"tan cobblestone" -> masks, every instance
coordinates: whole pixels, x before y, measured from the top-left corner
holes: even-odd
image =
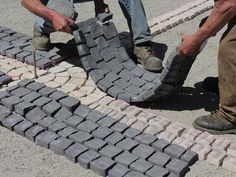
[[[236,157],[230,156],[228,156],[224,159],[223,164],[223,168],[236,173],[236,167],[235,169],[236,165]]]
[[[222,150],[214,149],[209,153],[209,154],[207,158],[207,161],[211,164],[218,166],[218,167],[222,165],[223,161],[226,156],[226,152]]]

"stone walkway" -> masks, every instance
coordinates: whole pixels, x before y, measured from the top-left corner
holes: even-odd
[[[41,77],[35,81],[40,82],[69,94],[74,97],[79,98],[82,103],[89,106],[92,109],[96,110],[119,120],[121,123],[143,132],[149,133],[157,137],[173,143],[178,144],[185,148],[190,149],[198,153],[199,159],[206,160],[211,164],[219,166],[223,165],[225,169],[233,170],[236,162],[236,144],[224,138],[217,136],[213,136],[207,133],[198,131],[190,127],[185,126],[176,122],[173,122],[166,118],[161,116],[158,110],[152,110],[140,108],[130,105],[123,101],[114,99],[108,96],[97,88],[92,80],[87,75],[85,71],[81,67],[80,61],[76,58],[72,58],[60,63],[56,66],[48,70],[38,70],[38,73]],[[26,78],[30,78],[34,79],[33,67],[29,65],[2,56],[0,61],[1,63],[0,70],[5,72],[15,80],[8,86],[15,85],[20,80]],[[6,88],[1,89],[5,90]]]

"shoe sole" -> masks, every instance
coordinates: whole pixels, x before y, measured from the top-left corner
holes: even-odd
[[[138,59],[138,61],[142,66],[144,69],[150,71],[150,72],[161,73],[163,69],[163,67],[156,69],[152,69],[146,68],[144,64],[139,60],[141,59]]]
[[[193,127],[197,129],[202,131],[206,131],[212,134],[218,135],[231,134],[236,134],[236,129],[232,130],[218,131],[205,128],[198,126],[194,121],[193,126]]]

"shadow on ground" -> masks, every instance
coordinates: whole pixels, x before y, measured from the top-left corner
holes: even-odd
[[[161,101],[157,102],[153,102],[136,104],[138,106],[144,108],[158,109],[165,110],[177,111],[192,110],[196,110],[204,108],[206,110],[204,111],[212,112],[217,110],[218,109],[219,101],[219,96],[216,94],[208,92],[202,88],[202,82],[201,82],[194,84],[194,87],[182,87],[179,91],[179,92],[174,95],[166,100]]]

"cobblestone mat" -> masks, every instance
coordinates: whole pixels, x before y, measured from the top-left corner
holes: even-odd
[[[164,177],[184,176],[189,169],[189,166],[194,164],[198,159],[197,153],[177,145],[164,140],[121,123],[116,119],[100,112],[80,103],[78,99],[69,96],[63,92],[47,86],[43,84],[30,79],[21,80],[17,85],[7,88],[5,92],[0,92],[0,98],[1,102],[0,109],[0,121],[1,125],[33,141],[38,145],[47,148],[60,155],[63,155],[70,160],[92,170],[102,176],[117,177],[156,177],[157,174]]]
[[[4,27],[0,26],[0,54],[19,61],[32,65],[34,64],[34,52],[35,50],[31,43],[32,41],[31,37],[21,33],[17,32],[14,31]],[[54,65],[60,61],[64,60],[75,54],[76,54],[76,52],[71,44],[74,41],[71,41],[67,43],[69,44],[62,44],[60,43],[54,44],[54,46],[51,50],[47,52],[41,51],[36,51],[35,54],[36,64],[38,68],[43,69],[50,67]]]
[[[0,72],[0,88],[4,85],[5,85],[11,82],[12,80],[12,79],[10,76],[6,75],[7,74],[1,71]]]
[[[151,28],[152,35],[154,36],[164,32],[178,25],[187,21],[191,20],[197,16],[213,8],[214,1],[212,0],[196,0],[198,1],[191,2],[184,5],[172,11],[159,16],[148,21]]]
[[[177,91],[183,84],[194,61],[197,56],[189,57],[182,57],[178,56],[175,49],[168,58],[166,67],[161,74],[152,73],[140,67],[130,58],[125,49],[121,44],[116,27],[112,22],[108,22],[102,25],[96,18],[92,18],[78,24],[79,30],[75,31],[74,34],[76,40],[77,48],[79,54],[84,68],[90,75],[93,80],[100,89],[115,98],[124,100],[128,102],[140,102],[161,99],[168,97]]]

